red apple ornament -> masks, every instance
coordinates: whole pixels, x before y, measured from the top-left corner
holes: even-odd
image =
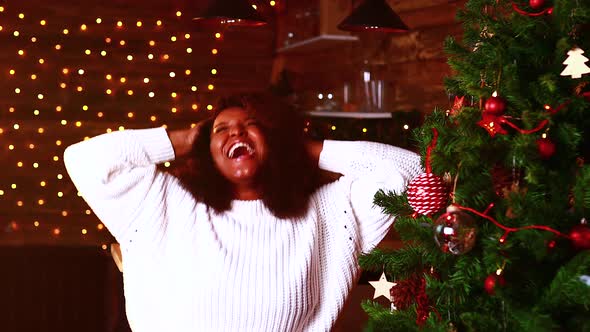
[[[500,97],[497,96],[497,92],[494,92],[491,97],[487,99],[484,105],[484,112],[488,114],[495,115],[502,115],[504,112],[506,107],[506,103],[504,99]]]
[[[535,9],[539,9],[543,7],[545,4],[545,0],[529,0],[529,4],[531,8]]]
[[[495,289],[499,286],[504,286],[505,284],[505,280],[502,275],[498,275],[494,273],[487,276],[484,282],[484,288],[488,294],[493,295],[494,295],[495,291]]]
[[[550,139],[546,138],[541,138],[536,141],[539,152],[540,157],[545,160],[548,159],[553,156],[556,150],[556,146],[555,145]]]
[[[570,241],[571,241],[574,247],[580,250],[586,250],[590,249],[590,227],[586,224],[581,224],[573,227],[569,234]]]

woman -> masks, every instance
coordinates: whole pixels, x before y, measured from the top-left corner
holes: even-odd
[[[84,198],[119,242],[123,253],[125,295],[129,322],[134,331],[330,331],[358,275],[357,257],[360,253],[369,251],[384,237],[394,220],[372,204],[374,193],[379,189],[401,192],[412,177],[421,171],[419,156],[405,150],[377,143],[328,141],[305,143],[303,133],[303,121],[292,111],[269,95],[251,94],[223,100],[213,118],[200,122],[194,129],[168,132],[162,128],[124,131],[101,135],[66,148],[64,159],[70,176]],[[185,168],[177,177],[159,170],[155,165],[176,158],[185,158]],[[319,169],[343,174],[338,180],[324,185],[320,183]]]

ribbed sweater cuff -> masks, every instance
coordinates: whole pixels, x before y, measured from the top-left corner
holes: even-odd
[[[156,128],[133,130],[133,134],[146,153],[151,163],[156,164],[172,160],[175,158],[174,150],[165,128],[161,127]]]
[[[324,140],[322,152],[320,153],[319,166],[322,169],[330,171],[338,171],[342,169],[344,165],[348,165],[352,156],[357,155],[357,150],[359,146],[359,142],[342,141]]]

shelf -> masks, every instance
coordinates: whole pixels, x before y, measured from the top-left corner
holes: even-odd
[[[277,49],[277,53],[309,53],[331,48],[335,48],[340,47],[345,44],[358,41],[358,37],[349,35],[320,35],[315,37],[292,43],[284,47]]]
[[[310,116],[319,117],[323,117],[346,118],[371,119],[388,119],[392,118],[392,114],[388,112],[354,112],[332,111],[310,111],[305,113]]]

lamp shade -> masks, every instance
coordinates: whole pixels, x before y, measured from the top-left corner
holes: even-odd
[[[212,4],[208,7],[202,15],[193,18],[193,22],[199,27],[207,28],[208,27],[214,28],[222,25],[243,26],[250,26],[248,27],[266,25],[267,23],[257,11],[245,0],[213,0]]]
[[[393,33],[394,32],[404,32],[409,30],[409,29],[397,14],[392,9],[387,3],[386,0],[365,0],[347,17],[338,25],[339,29],[347,31],[360,32],[368,31]]]

